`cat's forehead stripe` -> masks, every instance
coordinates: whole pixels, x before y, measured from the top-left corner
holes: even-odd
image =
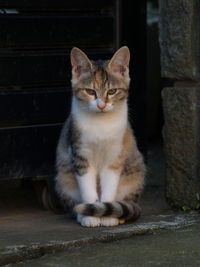
[[[99,70],[95,72],[94,78],[94,82],[96,86],[95,87],[99,88],[101,86],[102,82],[102,75],[103,77],[101,70],[100,72]]]
[[[98,89],[103,88],[109,88],[110,81],[109,80],[109,76],[106,70],[107,61],[97,60],[99,61],[93,61],[93,63],[94,69],[95,69],[93,73],[93,77],[92,81],[94,88]]]
[[[105,86],[108,81],[108,76],[105,70],[102,68],[103,69],[99,69],[95,72],[94,77],[94,85],[96,88],[100,88],[105,87]]]

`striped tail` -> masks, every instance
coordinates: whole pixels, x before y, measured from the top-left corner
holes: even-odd
[[[88,216],[95,216],[99,217],[106,216],[113,217],[121,219],[130,220],[135,220],[139,217],[141,213],[141,209],[138,204],[133,201],[115,201],[113,202],[100,202],[81,204],[76,205],[74,209],[77,213]]]

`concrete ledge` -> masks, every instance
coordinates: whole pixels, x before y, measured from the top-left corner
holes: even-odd
[[[189,226],[200,222],[200,218],[199,214],[192,213],[194,214],[173,213],[175,214],[151,215],[153,216],[142,217],[138,222],[121,226],[109,228],[102,228],[89,229],[83,228],[74,223],[73,224],[69,221],[70,228],[73,235],[69,235],[68,231],[69,229],[67,222],[64,229],[63,227],[62,239],[60,239],[60,234],[59,229],[52,234],[52,229],[48,225],[48,230],[44,232],[43,236],[48,236],[48,241],[45,242],[41,235],[37,237],[38,241],[37,243],[27,242],[28,237],[21,236],[20,240],[18,240],[21,244],[9,246],[6,246],[6,242],[4,242],[5,246],[0,248],[0,265],[8,264],[40,257],[45,254],[54,253],[60,251],[67,251],[77,247],[87,246],[89,244],[93,244],[103,242],[112,242],[112,241],[125,239],[137,235],[142,235],[163,229],[171,229]],[[9,233],[4,233],[4,240],[8,241],[10,237]],[[57,216],[57,220],[62,220],[62,216]],[[22,245],[25,241],[27,245]],[[53,239],[57,236],[57,240]],[[13,245],[15,240],[12,240]]]

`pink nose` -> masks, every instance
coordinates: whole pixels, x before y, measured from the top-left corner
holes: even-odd
[[[100,110],[104,110],[106,106],[104,103],[100,103],[102,104],[98,104],[97,106]]]

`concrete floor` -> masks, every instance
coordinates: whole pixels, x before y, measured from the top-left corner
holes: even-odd
[[[25,266],[33,267],[58,266],[67,266],[71,267],[76,266],[98,267],[103,266],[129,267],[136,266],[141,267],[145,266],[152,267],[161,266],[200,267],[200,244],[199,240],[200,224],[195,225],[189,226],[182,229],[172,230],[164,230],[141,236],[136,236],[126,239],[108,243],[100,243],[72,249],[65,252],[57,253],[49,255],[45,255],[39,259],[31,260],[17,264],[11,265],[16,267]]]
[[[148,178],[148,185],[145,190],[141,200],[141,204],[143,212],[141,217],[137,222],[109,228],[103,227],[91,229],[83,228],[65,214],[55,215],[53,212],[41,210],[38,204],[35,193],[32,186],[25,184],[21,185],[21,181],[16,181],[12,180],[4,182],[0,182],[0,265],[10,264],[16,264],[26,266],[96,266],[171,266],[200,266],[199,261],[199,245],[198,247],[200,218],[199,214],[186,214],[182,212],[173,212],[166,204],[164,194],[164,169],[162,153],[159,147],[154,146],[154,150],[150,150],[150,160],[148,164],[149,171]],[[173,264],[174,259],[180,256],[180,261],[176,261],[177,265]],[[181,230],[182,227],[190,227],[183,230]]]
[[[123,254],[129,264],[135,255],[135,262],[141,263],[136,255],[143,255],[139,248],[146,247],[152,248],[152,258],[156,258],[159,252],[154,253],[159,247],[159,241],[157,241],[157,248],[151,244],[158,239],[162,244],[166,243],[166,253],[160,247],[160,253],[164,255],[167,253],[170,255],[170,246],[167,245],[171,240],[167,237],[171,235],[174,239],[173,243],[177,242],[181,233],[176,236],[174,230],[168,231],[166,235],[159,232],[150,236],[148,235],[164,229],[176,229],[193,225],[200,226],[200,218],[199,214],[186,214],[182,212],[172,212],[165,203],[163,191],[158,187],[150,187],[144,192],[141,203],[143,213],[140,219],[133,223],[129,223],[115,227],[83,228],[72,219],[65,214],[57,215],[52,212],[40,210],[34,197],[34,192],[30,190],[24,193],[18,204],[13,190],[13,201],[5,208],[1,207],[0,224],[0,265],[16,263],[22,261],[24,266],[90,266],[90,261],[85,265],[81,265],[86,253],[91,250],[92,255],[97,255],[96,262],[100,261],[98,266],[109,266],[110,263],[106,257],[106,246],[110,252],[114,247],[113,258],[119,258],[119,266],[132,266],[130,265],[123,265]],[[196,254],[197,240],[198,233],[199,227],[190,230],[191,237],[194,242],[194,247],[190,247]],[[46,254],[45,258],[36,259]],[[69,265],[65,265],[65,261],[69,261]],[[76,253],[80,254],[80,258],[77,258]],[[183,239],[183,243],[188,241],[188,239]],[[27,199],[24,197],[27,193]],[[185,233],[182,237],[187,236]],[[150,253],[146,256],[150,257]],[[123,248],[126,247],[126,252]],[[54,256],[49,255],[54,253]],[[33,259],[32,261],[26,261]]]

